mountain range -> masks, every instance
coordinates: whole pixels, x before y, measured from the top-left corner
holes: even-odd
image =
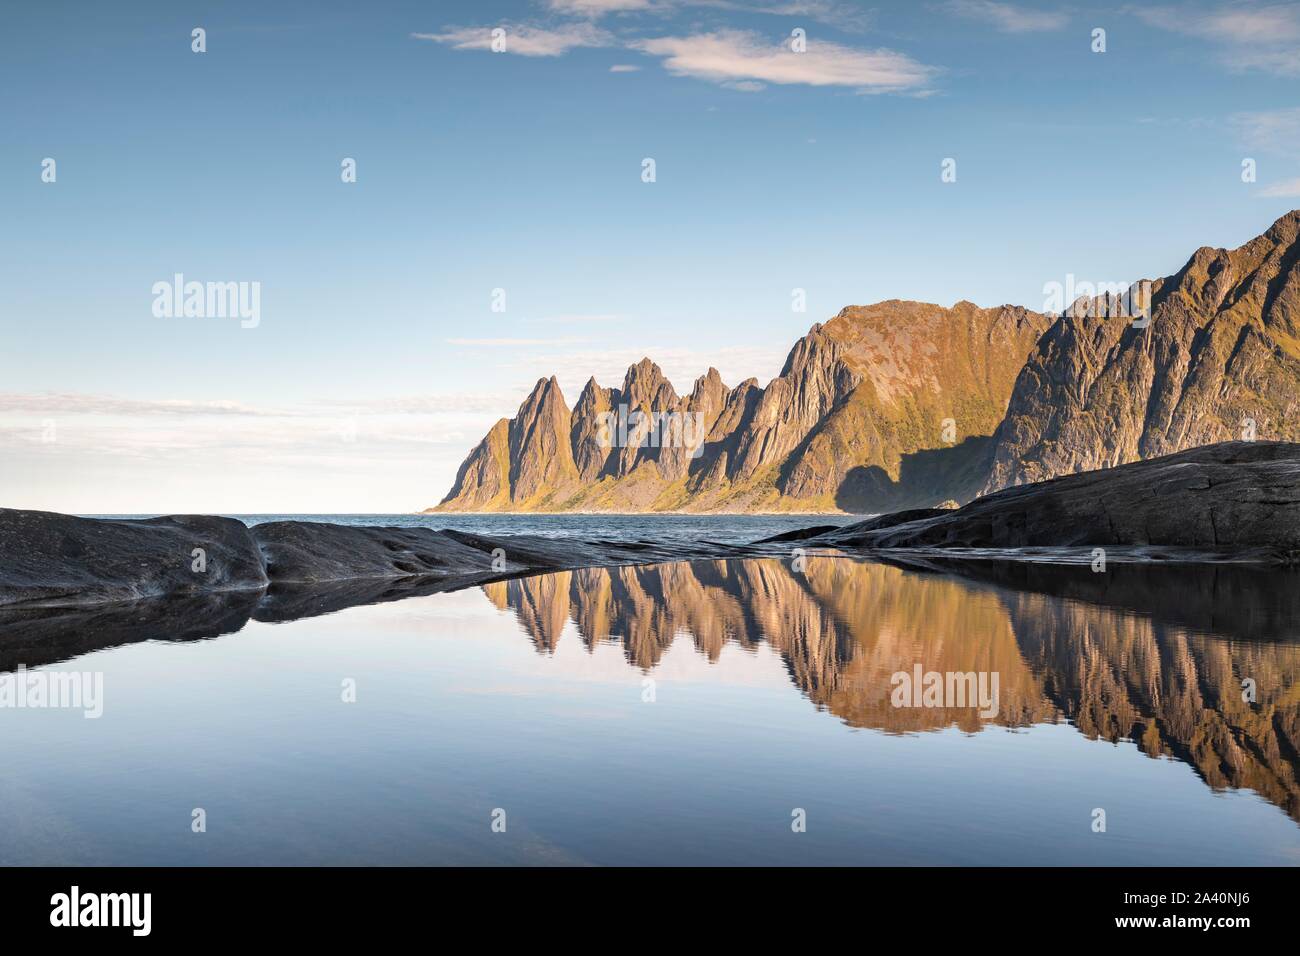
[[[1300,381],[1300,219],[1300,209],[1280,218],[1265,234],[1234,250],[1200,248],[1174,276],[1136,282],[1133,300],[1111,293],[1078,299],[1056,316],[1011,306],[984,309],[963,300],[952,307],[898,300],[848,307],[795,342],[779,375],[764,387],[752,377],[730,388],[712,367],[682,396],[648,357],[629,368],[619,387],[603,387],[590,378],[571,410],[554,377],[540,379],[513,418],[499,420],[462,463],[451,491],[433,511],[501,511],[880,512],[961,502],[1001,488],[1238,438],[1296,439]]]

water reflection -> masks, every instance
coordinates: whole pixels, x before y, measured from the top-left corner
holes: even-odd
[[[651,675],[676,640],[690,641],[701,656],[717,663],[728,645],[754,650],[763,643],[778,653],[791,680],[814,706],[848,725],[897,735],[953,728],[974,734],[989,724],[1010,728],[1067,723],[1091,740],[1131,741],[1149,757],[1169,757],[1189,765],[1211,789],[1251,789],[1300,822],[1300,643],[1291,641],[1292,622],[1300,620],[1300,573],[1228,566],[1113,566],[1102,575],[1081,567],[909,558],[904,566],[813,553],[797,572],[786,558],[751,558],[560,572],[485,584],[481,590],[498,609],[511,615],[538,653],[551,656],[563,640],[616,645],[630,666]],[[0,672],[69,660],[95,651],[147,641],[200,642],[238,632],[251,621],[274,623],[324,615],[352,606],[384,604],[441,590],[438,584],[412,579],[145,602],[113,608],[0,611]],[[890,699],[891,676],[917,666],[938,673],[997,673],[999,681],[998,713],[983,719],[975,706],[895,707]],[[1245,679],[1254,681],[1255,701],[1243,697]]]
[[[676,638],[686,639],[713,662],[729,641],[748,648],[763,640],[779,652],[793,681],[814,704],[853,726],[903,734],[952,727],[975,733],[985,721],[974,707],[894,707],[890,700],[891,676],[921,664],[926,672],[998,672],[1001,698],[994,724],[1010,727],[1067,721],[1090,739],[1131,740],[1149,757],[1173,757],[1188,764],[1213,788],[1250,788],[1300,822],[1300,681],[1300,645],[1277,640],[1300,594],[1294,574],[1227,568],[1114,567],[1103,576],[1084,568],[964,565],[962,577],[836,557],[810,556],[800,573],[778,558],[573,571],[488,584],[482,590],[498,608],[512,612],[539,652],[554,652],[568,621],[589,649],[601,642],[619,643],[629,664],[650,673]],[[1244,700],[1242,681],[1254,680],[1255,702]]]

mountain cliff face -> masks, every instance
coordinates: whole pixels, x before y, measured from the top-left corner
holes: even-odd
[[[1105,303],[1075,303],[1044,335],[1018,376],[1005,418],[997,433],[985,491],[1166,454],[1223,440],[1263,438],[1294,441],[1300,434],[1300,242],[1300,210],[1280,218],[1265,234],[1234,250],[1199,248],[1178,274],[1151,282],[1151,321],[1142,329],[1126,318],[1106,317]]]
[[[949,309],[923,303],[891,301],[848,309],[796,341],[779,376],[762,388],[754,378],[728,388],[715,368],[699,378],[688,395],[679,396],[657,366],[647,358],[629,368],[620,387],[605,388],[590,379],[570,412],[554,379],[540,379],[513,419],[499,421],[462,464],[453,488],[436,510],[469,511],[517,510],[866,511],[935,504],[949,498],[969,499],[982,483],[992,435],[1002,417],[1016,374],[1051,319],[1020,308],[981,309],[965,301]]]
[[[1056,317],[1008,306],[987,310],[963,301],[950,308],[896,300],[846,309],[796,342],[780,375],[763,388],[752,378],[730,389],[712,368],[682,397],[648,358],[629,369],[620,388],[602,388],[592,379],[570,413],[553,378],[540,380],[514,419],[499,421],[462,465],[454,486],[437,510],[776,511],[885,512],[968,500],[1002,488],[1138,460],[1232,439],[1300,440],[1300,217],[1300,209],[1280,218],[1265,234],[1234,250],[1200,248],[1176,275],[1140,284],[1141,321],[1115,296],[1081,299]],[[601,424],[621,410],[672,414],[691,424],[669,442],[648,426],[611,431]]]

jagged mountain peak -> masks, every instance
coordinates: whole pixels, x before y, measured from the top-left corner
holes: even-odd
[[[1300,236],[1300,209],[1295,209],[1279,217],[1263,235],[1263,238],[1277,245],[1293,245]]]
[[[715,367],[710,367],[705,374],[695,380],[688,401],[693,407],[703,401],[716,402],[720,405],[729,390],[723,381],[720,373]]]
[[[525,407],[533,406],[548,401],[557,400],[563,405],[564,398],[556,376],[552,376],[539,378],[519,408],[521,413]]]
[[[844,307],[830,320],[814,323],[790,348],[780,374],[764,387],[752,376],[729,390],[716,369],[708,369],[682,398],[648,355],[629,367],[620,387],[603,388],[590,378],[570,413],[554,379],[540,379],[514,419],[500,421],[466,459],[443,509],[886,511],[968,499],[985,490],[1143,458],[1253,433],[1262,438],[1300,439],[1300,209],[1280,217],[1265,233],[1233,250],[1202,246],[1174,276],[1152,280],[1137,300],[1151,305],[1144,325],[1117,311],[1123,290],[1076,301],[1052,317],[1014,304],[984,309],[963,298],[950,307],[900,298]],[[698,416],[703,441],[688,449],[647,431],[610,435],[605,425],[622,406],[658,416]]]
[[[648,355],[629,367],[619,388],[603,388],[591,377],[567,417],[554,380],[541,379],[509,428],[507,481],[489,475],[488,485],[505,484],[510,493],[496,496],[493,507],[609,510],[770,508],[814,511],[858,508],[895,502],[932,504],[962,494],[927,471],[921,487],[910,484],[903,459],[940,443],[943,419],[963,416],[963,434],[992,434],[1015,376],[1038,333],[1023,326],[1024,309],[999,315],[997,310],[948,310],[936,305],[896,301],[844,308],[831,321],[815,323],[791,346],[781,373],[764,388],[753,376],[729,389],[717,368],[709,367],[683,398]],[[691,444],[674,440],[671,431],[643,436],[636,428],[618,429],[618,416],[633,411],[677,418]],[[482,497],[461,478],[443,508],[482,507]],[[525,464],[517,459],[542,454],[554,460]],[[945,369],[956,361],[964,368],[951,374]],[[863,485],[861,474],[879,477]],[[1000,320],[1007,328],[993,335]],[[492,457],[476,450],[477,460]]]
[[[1300,265],[1300,211],[1293,211],[1278,219],[1265,233],[1232,250],[1200,246],[1175,275],[1153,281],[1150,317],[1138,319],[1096,307],[1073,310],[1058,318],[1039,343],[1020,374],[995,441],[985,491],[1094,468],[1105,467],[1243,436],[1293,440],[1300,436]]]

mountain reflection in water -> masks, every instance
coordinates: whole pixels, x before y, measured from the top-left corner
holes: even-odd
[[[1250,567],[1110,564],[1105,574],[1074,566],[894,555],[890,564],[813,551],[794,569],[788,556],[582,570],[503,580],[453,594],[431,579],[361,581],[86,608],[0,609],[0,674],[22,667],[103,673],[103,719],[63,710],[0,710],[0,864],[453,864],[567,862],[656,865],[799,864],[1295,865],[1300,859],[1300,690],[1299,573]],[[998,711],[982,719],[976,706],[893,707],[891,677],[919,666],[927,673],[998,675]],[[220,824],[199,840],[189,831],[190,807],[204,806]],[[491,831],[489,813],[509,807],[509,835]],[[792,807],[808,810],[808,832],[791,832]],[[1106,834],[1090,828],[1097,807],[1110,815]],[[340,700],[344,680],[356,679],[356,703]],[[1254,681],[1256,701],[1243,700],[1242,680]],[[654,679],[655,706],[645,703],[646,678]]]
[[[793,681],[815,705],[852,726],[903,734],[951,727],[977,733],[985,721],[974,707],[894,707],[890,701],[891,676],[899,671],[996,672],[1000,675],[999,713],[989,722],[1008,727],[1067,721],[1090,739],[1131,740],[1148,756],[1181,759],[1213,788],[1250,788],[1300,822],[1300,682],[1300,644],[1279,640],[1300,608],[1300,574],[1235,567],[1113,566],[1103,575],[1089,569],[962,562],[958,578],[933,565],[909,569],[835,556],[809,555],[801,572],[779,559],[713,561],[563,572],[487,584],[482,590],[498,608],[512,612],[539,652],[554,651],[569,620],[588,649],[603,641],[620,643],[629,664],[650,673],[679,635],[714,662],[729,641],[750,649],[763,641],[779,652]],[[1255,681],[1256,701],[1245,701],[1241,682]]]

